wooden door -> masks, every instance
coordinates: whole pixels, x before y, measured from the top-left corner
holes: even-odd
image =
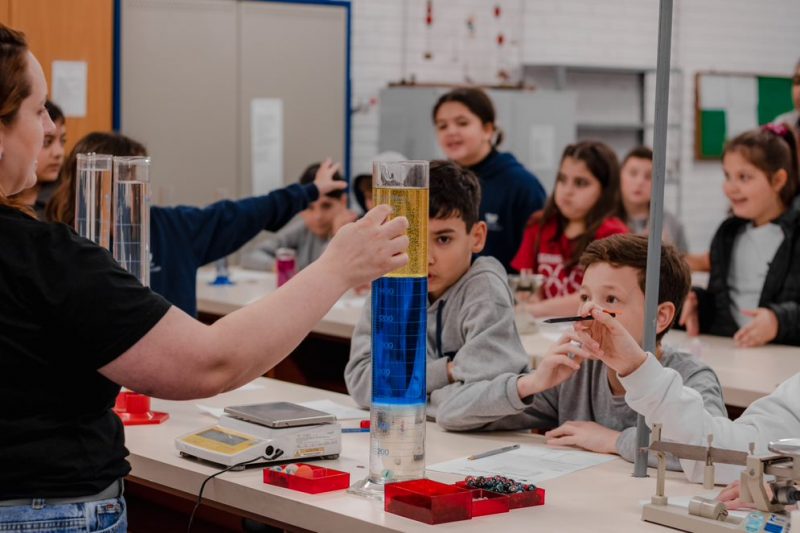
[[[88,62],[86,117],[67,117],[68,151],[79,138],[92,131],[112,129],[113,101],[113,30],[114,0],[0,0],[0,20],[6,14],[10,26],[25,33],[32,51],[41,63],[50,88],[52,89],[52,62],[58,60]]]

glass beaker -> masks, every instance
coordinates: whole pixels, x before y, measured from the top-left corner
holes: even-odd
[[[112,155],[88,153],[77,155],[76,171],[74,228],[77,234],[88,239],[105,248],[110,250],[112,199]]]
[[[426,361],[429,169],[428,161],[373,162],[373,193],[376,204],[390,204],[393,209],[392,217],[405,216],[408,220],[409,264],[373,282],[372,289],[372,391],[369,477],[352,488],[354,492],[380,498],[385,483],[424,477],[424,449],[426,414]]]
[[[114,183],[113,237],[113,256],[121,266],[138,278],[143,285],[149,285],[150,263],[150,180],[149,176],[150,158],[141,156],[127,157],[115,157],[113,161]]]

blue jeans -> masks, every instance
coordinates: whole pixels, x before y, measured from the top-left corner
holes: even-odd
[[[34,499],[31,505],[0,507],[0,532],[7,533],[127,533],[126,505],[124,497],[90,502],[49,505],[45,499]]]

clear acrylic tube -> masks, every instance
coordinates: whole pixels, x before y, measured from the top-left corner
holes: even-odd
[[[425,468],[426,378],[428,200],[429,163],[425,161],[402,161],[398,162],[374,162],[373,167],[373,194],[376,204],[390,204],[393,208],[393,216],[405,216],[408,220],[409,264],[373,282],[372,289],[372,391],[369,477],[353,490],[362,494],[381,493],[384,483],[423,478]]]
[[[75,204],[74,229],[81,236],[88,239],[105,248],[110,250],[112,199],[112,155],[88,153],[77,155],[77,167],[75,189]]]
[[[113,165],[114,177],[113,240],[112,246],[114,259],[129,272],[138,278],[143,285],[149,285],[150,263],[150,180],[149,175],[150,157],[114,157]]]

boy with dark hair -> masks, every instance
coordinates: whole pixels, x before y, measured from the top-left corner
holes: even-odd
[[[440,424],[451,430],[532,428],[544,431],[549,444],[577,446],[592,451],[617,454],[630,461],[634,459],[636,412],[625,404],[625,391],[617,374],[598,360],[595,351],[597,342],[588,335],[583,322],[576,322],[576,326],[563,334],[549,349],[535,371],[519,377],[516,383],[516,394],[522,407],[502,412],[498,409],[480,416],[440,419]],[[580,292],[582,307],[592,304],[616,313],[616,319],[636,343],[641,345],[644,331],[644,296],[647,255],[647,237],[624,234],[593,242],[580,258],[585,271]],[[660,345],[660,341],[673,324],[690,286],[690,270],[673,246],[663,246],[661,260],[657,320],[657,358],[663,366],[671,368],[683,377],[684,382],[699,393],[707,410],[719,416],[726,416],[720,384],[713,370],[690,355]],[[674,461],[670,468],[680,469]]]
[[[277,249],[288,248],[295,250],[297,271],[304,268],[320,257],[337,229],[343,224],[338,221],[347,214],[347,195],[343,189],[338,189],[321,196],[279,230],[258,245],[257,249],[244,256],[242,260],[242,267],[260,270],[272,270],[275,265]],[[320,163],[314,163],[306,168],[299,179],[300,186],[314,183],[315,176],[320,167]],[[332,177],[336,181],[344,181],[341,175],[337,170]]]
[[[488,255],[472,259],[484,246],[487,231],[486,224],[479,219],[480,185],[474,173],[449,162],[433,161],[430,167],[427,336],[427,390],[429,398],[428,415],[436,417],[458,418],[471,415],[472,410],[481,413],[512,410],[523,405],[516,393],[517,376],[528,368],[530,359],[523,348],[515,326],[513,296],[508,286],[506,271],[500,262]],[[359,405],[366,407],[371,403],[371,310],[366,306],[352,338],[350,359],[345,370],[345,379],[349,393]]]
[[[644,351],[619,319],[602,312],[594,302],[588,302],[580,309],[583,316],[591,315],[595,320],[581,327],[594,342],[591,354],[613,370],[625,388],[625,402],[645,418],[647,425],[662,424],[662,439],[705,447],[709,435],[713,435],[715,447],[748,452],[752,444],[756,455],[769,453],[768,446],[771,441],[794,438],[800,433],[800,372],[790,376],[770,394],[755,401],[734,422],[714,411],[682,374],[659,364],[656,356]],[[704,478],[705,462],[682,459],[681,465],[687,477],[693,481],[699,482]],[[717,465],[715,473],[717,483],[730,482],[738,478],[743,466]],[[720,494],[718,499],[735,504],[739,495],[739,486],[734,486]]]

